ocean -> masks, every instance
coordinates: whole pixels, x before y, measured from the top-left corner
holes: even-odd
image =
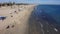
[[[47,19],[50,20],[58,22],[56,23],[60,25],[60,5],[37,5],[34,10],[34,13],[35,17],[41,17],[42,13],[43,14],[46,16],[45,19],[46,21]]]

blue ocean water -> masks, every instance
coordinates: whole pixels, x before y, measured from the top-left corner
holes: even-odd
[[[51,22],[49,23],[53,23],[53,22],[60,25],[60,5],[37,5],[34,10],[34,13],[33,13],[35,17],[44,19],[45,20]]]

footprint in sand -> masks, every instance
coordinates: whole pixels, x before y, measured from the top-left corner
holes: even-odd
[[[9,24],[6,28],[6,29],[10,28]]]

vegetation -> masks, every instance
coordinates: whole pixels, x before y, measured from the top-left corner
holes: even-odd
[[[8,3],[7,2],[3,3],[0,3],[0,7],[3,6],[11,6],[15,4],[15,2],[11,3],[13,2]]]
[[[21,3],[9,2],[10,3],[5,2],[4,3],[0,3],[0,7],[3,6],[7,6],[18,5],[30,5],[25,3]]]

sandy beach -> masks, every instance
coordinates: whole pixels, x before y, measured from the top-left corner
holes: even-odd
[[[33,9],[35,5],[14,5],[12,6],[4,6],[0,7],[0,16],[5,16],[7,18],[3,20],[0,20],[0,34],[28,34],[28,23],[27,23]]]

